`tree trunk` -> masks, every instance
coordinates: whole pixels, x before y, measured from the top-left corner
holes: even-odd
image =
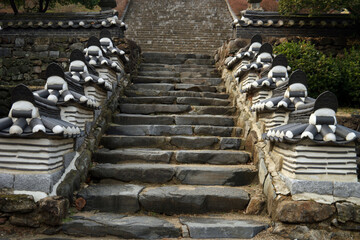
[[[46,0],[45,7],[43,9],[44,14],[47,10],[48,9],[50,0]]]
[[[43,0],[39,0],[39,12],[43,12]]]
[[[18,14],[18,10],[14,1],[15,0],[9,0],[10,2],[10,4],[12,8],[15,15]]]

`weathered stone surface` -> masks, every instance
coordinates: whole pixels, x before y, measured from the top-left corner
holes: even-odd
[[[198,114],[198,115],[202,114],[215,115],[232,115],[235,113],[236,109],[235,107],[225,106],[194,106],[192,111],[189,113],[194,114]]]
[[[187,97],[179,97],[176,99],[176,103],[180,104],[197,105],[210,105],[221,106],[225,106],[229,105],[229,101],[227,100],[218,99],[210,98],[205,98]]]
[[[123,148],[130,147],[160,147],[164,145],[166,141],[166,137],[159,137],[137,136],[114,136],[108,135],[110,136],[106,136],[101,139],[101,144],[105,147],[109,149]]]
[[[159,84],[135,84],[131,86],[131,89],[136,90],[148,89],[151,90],[168,91],[174,90],[175,86],[174,84],[166,84],[163,83]]]
[[[249,194],[242,189],[231,187],[221,187],[177,186],[167,186],[163,187],[146,188],[140,195],[140,202],[145,210],[160,213],[172,214],[189,213],[220,212],[224,212],[242,210],[245,208],[249,201]]]
[[[234,128],[232,127],[211,126],[210,126],[195,126],[194,129],[194,133],[198,135],[208,135],[226,137],[230,137],[232,134]]]
[[[345,202],[341,203],[336,203],[336,207],[338,215],[338,221],[342,223],[345,223],[349,221],[360,223],[360,206],[351,203]]]
[[[176,168],[176,177],[182,184],[201,185],[218,185],[237,186],[241,186],[250,184],[254,179],[256,175],[256,171],[246,168],[225,167],[207,166],[195,166],[191,165],[189,166],[180,166]]]
[[[353,197],[360,198],[360,182],[334,182],[334,193],[333,193],[335,197],[340,197],[344,198]]]
[[[198,85],[190,84],[176,84],[175,86],[175,90],[196,91],[194,92],[217,92],[217,88],[213,86]]]
[[[180,228],[175,227],[173,224],[163,219],[145,216],[130,216],[118,215],[110,213],[100,213],[87,218],[79,218],[64,224],[63,226],[63,230],[66,234],[80,237],[84,237],[88,236],[95,237],[115,236],[124,239],[154,239],[173,238],[177,238],[181,236]]]
[[[93,177],[102,179],[103,178],[110,178],[115,179],[126,182],[137,181],[149,183],[163,183],[167,182],[171,180],[175,174],[175,170],[174,166],[166,164],[123,164],[119,165],[107,164],[98,164],[89,172]]]
[[[116,150],[100,149],[95,153],[94,157],[96,162],[103,163],[115,163],[127,161],[140,162],[152,162],[156,163],[157,162],[168,163],[173,153],[172,151],[166,151],[154,149],[120,149]]]
[[[14,175],[12,174],[4,173],[0,173],[0,189],[3,188],[11,188],[9,189],[13,188],[14,182]]]
[[[107,134],[110,135],[117,135],[140,136],[144,136],[148,135],[152,136],[171,135],[192,135],[193,131],[191,126],[169,125],[119,125],[121,126],[111,125],[107,130]]]
[[[16,176],[15,174],[14,188],[20,190],[37,191],[41,191],[49,193],[51,191],[52,185],[52,178],[50,174],[17,174]]]
[[[175,136],[171,138],[170,143],[175,146],[182,149],[184,148],[191,149],[199,149],[210,148],[214,146],[215,144],[219,142],[219,139],[215,137],[189,137]]]
[[[310,201],[291,201],[285,200],[287,201],[280,202],[277,207],[276,212],[276,219],[279,221],[289,223],[308,223],[319,222],[327,219],[332,216],[335,212],[335,207],[331,205],[321,204],[316,202]]]
[[[265,208],[266,204],[266,199],[264,195],[260,194],[260,195],[251,196],[251,198],[246,210],[246,214],[251,215],[257,215],[262,213]]]
[[[264,159],[262,158],[259,163],[259,168],[258,166],[259,172],[258,174],[259,178],[259,182],[262,186],[264,184],[266,177],[268,173],[268,172]]]
[[[0,194],[0,210],[1,212],[12,213],[27,213],[33,211],[36,207],[33,196],[29,195],[25,195],[5,194]]]
[[[40,227],[41,222],[40,221],[40,215],[36,212],[31,212],[33,213],[23,214],[17,214],[19,213],[12,215],[9,219],[9,221],[12,225],[22,227],[27,227],[36,228]]]
[[[190,233],[191,238],[201,238],[199,239],[208,238],[232,238],[247,239],[255,237],[258,233],[268,228],[268,224],[257,222],[250,220],[233,220],[214,218],[200,218],[182,217],[180,219],[181,223],[187,225]]]
[[[187,112],[191,110],[191,106],[187,105],[176,105],[156,104],[120,104],[120,111],[123,113],[145,114],[160,113],[180,113]]]
[[[171,104],[175,102],[176,101],[176,97],[172,96],[163,96],[157,97],[151,96],[153,97],[136,97],[122,98],[120,101],[123,103],[143,104]]]
[[[228,149],[232,149],[236,150],[240,149],[241,141],[241,139],[237,138],[221,138],[220,144],[220,148],[223,150]]]
[[[325,181],[311,181],[292,179],[285,176],[281,175],[282,179],[285,181],[286,185],[290,190],[292,195],[296,194],[305,193],[313,193],[321,195],[332,195],[333,193],[334,187],[333,182]]]
[[[233,117],[223,116],[203,115],[203,116],[182,115],[180,116],[175,116],[175,120],[176,124],[181,125],[205,125],[224,126],[234,126],[234,119]]]
[[[133,124],[142,125],[152,124],[165,125],[170,125],[175,123],[175,121],[174,117],[170,116],[151,116],[143,115],[123,114],[119,114],[114,117],[114,123],[118,124],[129,125],[135,125]]]
[[[71,170],[65,177],[64,179],[59,185],[56,190],[56,192],[58,196],[62,196],[69,199],[72,199],[74,191],[79,189],[81,181],[79,172],[76,170]]]
[[[206,150],[202,151],[178,151],[176,154],[176,161],[180,163],[202,163],[222,165],[235,164],[247,163],[249,159],[249,154],[245,152],[235,151],[213,150]]]
[[[42,223],[53,226],[61,225],[62,221],[66,216],[68,212],[69,207],[69,203],[68,199],[62,197],[56,196],[52,197],[48,197],[44,198],[39,201],[39,208],[40,212],[41,220]]]
[[[140,208],[138,198],[139,193],[143,190],[143,186],[126,184],[124,185],[112,185],[100,184],[98,185],[93,185],[81,190],[78,194],[78,198],[79,197],[85,198],[86,202],[85,210],[98,210],[106,212],[114,212],[118,213],[131,212],[137,212]]]

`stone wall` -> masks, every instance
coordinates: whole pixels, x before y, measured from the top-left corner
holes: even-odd
[[[275,230],[280,234],[283,228],[283,224],[311,224],[321,222],[322,226],[329,227],[331,225],[344,230],[354,230],[359,229],[360,220],[358,212],[360,208],[358,192],[359,182],[351,183],[325,182],[330,186],[324,187],[325,183],[320,183],[322,187],[313,183],[317,181],[295,181],[289,184],[282,177],[278,163],[273,158],[270,154],[274,145],[261,139],[264,131],[264,125],[250,110],[251,105],[245,95],[241,93],[240,86],[235,79],[234,75],[234,71],[227,69],[224,64],[226,59],[238,50],[248,44],[247,39],[235,39],[225,44],[219,49],[215,55],[216,65],[221,72],[227,91],[232,97],[234,106],[236,106],[239,112],[237,126],[243,128],[243,134],[245,150],[252,154],[253,161],[259,172],[258,176],[267,200],[267,211],[274,221],[280,222]],[[319,193],[311,196],[302,193],[308,190]],[[328,193],[320,193],[324,189],[328,189]],[[295,225],[289,225],[294,229]]]

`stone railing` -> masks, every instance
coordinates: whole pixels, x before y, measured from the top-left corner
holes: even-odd
[[[37,227],[44,223],[48,225],[58,225],[67,214],[68,200],[72,201],[73,192],[79,189],[81,183],[86,180],[93,153],[95,151],[113,113],[117,109],[118,99],[129,82],[128,76],[125,72],[125,67],[130,59],[139,59],[139,48],[127,53],[117,48],[112,39],[110,31],[104,29],[100,34],[100,39],[93,36],[86,42],[86,48],[82,51],[76,49],[71,52],[67,73],[56,63],[52,63],[46,67],[45,82],[43,89],[32,92],[29,88],[22,84],[14,87],[11,96],[11,108],[8,117],[0,118],[0,212],[2,221],[9,219],[10,223],[16,225]]]
[[[306,223],[323,221],[332,217],[333,224],[343,227],[345,222],[353,222],[360,223],[358,214],[349,214],[349,212],[357,212],[360,207],[360,185],[357,172],[357,160],[359,156],[357,149],[360,139],[360,133],[352,129],[347,128],[338,124],[335,113],[338,105],[336,96],[329,92],[322,93],[317,99],[313,99],[308,96],[306,74],[300,70],[290,68],[285,57],[281,55],[275,56],[272,52],[272,48],[270,44],[262,42],[262,37],[256,34],[248,45],[237,51],[234,55],[229,53],[230,46],[235,45],[230,42],[219,48],[216,54],[217,66],[222,72],[222,76],[228,92],[232,96],[240,114],[237,126],[244,128],[245,149],[251,153],[254,161],[259,170],[259,181],[267,198],[268,213],[276,220],[289,223]],[[357,229],[356,225],[349,228]],[[238,39],[233,41],[242,41]]]

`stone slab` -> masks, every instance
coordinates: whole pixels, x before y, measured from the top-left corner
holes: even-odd
[[[182,184],[197,185],[215,185],[238,186],[243,186],[252,183],[257,174],[257,171],[246,168],[236,167],[205,166],[204,166],[180,166],[176,168],[176,177]]]
[[[115,136],[109,135],[101,138],[101,143],[105,148],[112,149],[120,148],[135,147],[148,147],[146,148],[155,147],[163,147],[166,142],[166,138],[164,137],[159,137],[139,136]]]
[[[175,121],[174,117],[170,116],[161,116],[163,115],[157,116],[140,115],[128,114],[117,114],[114,118],[113,122],[117,124],[128,125],[136,125],[134,124],[141,125],[153,124],[164,125],[170,125],[175,123]]]
[[[346,198],[351,197],[360,198],[360,182],[334,182],[334,197]]]
[[[185,149],[183,148],[190,149],[196,149],[213,148],[215,144],[219,142],[219,139],[215,137],[189,137],[177,136],[173,136],[175,137],[171,137],[170,143],[178,148]]]
[[[10,189],[14,187],[14,175],[12,174],[4,173],[0,173],[0,189],[5,188],[10,188]]]
[[[214,150],[205,150],[203,151],[178,151],[176,154],[176,161],[180,163],[191,163],[210,164],[223,165],[238,164],[247,163],[249,160],[249,154],[245,152],[237,151]]]
[[[230,127],[212,126],[195,126],[194,129],[194,133],[198,135],[208,135],[225,137],[229,137],[232,135],[234,128],[235,127]]]
[[[255,237],[258,233],[269,228],[268,224],[254,221],[250,220],[232,220],[216,218],[199,218],[185,217],[181,217],[180,222],[188,227],[191,238],[201,239],[214,238],[226,238],[249,239]]]
[[[176,103],[179,104],[184,104],[202,106],[212,105],[217,106],[227,106],[231,103],[227,100],[218,99],[212,98],[206,98],[188,97],[179,97],[176,99]]]
[[[188,125],[189,126],[169,125],[118,125],[120,126],[115,125],[111,125],[107,130],[107,134],[110,135],[117,135],[140,136],[144,136],[148,135],[152,136],[173,135],[192,135],[193,133],[192,127]]]
[[[151,97],[132,97],[124,98],[120,99],[120,102],[123,103],[143,104],[171,104],[175,102],[177,98],[173,96],[153,96]]]
[[[175,116],[175,121],[177,125],[203,125],[224,126],[234,126],[234,117],[224,116],[204,115],[200,116],[186,115],[182,115],[180,116]]]
[[[285,181],[286,186],[290,189],[292,195],[303,193],[314,193],[322,195],[333,195],[334,187],[334,183],[329,181],[311,181],[292,179],[287,177],[281,174],[280,173],[281,178]]]
[[[64,224],[62,230],[66,234],[78,237],[98,237],[115,236],[124,239],[152,239],[173,238],[177,238],[181,236],[181,230],[168,221],[160,218],[145,216],[127,216],[110,213],[97,213],[96,215],[86,218],[82,217],[76,218],[73,220]]]
[[[232,115],[236,112],[236,108],[235,107],[227,106],[194,106],[192,109],[191,114],[196,114],[201,115],[199,114],[216,115]]]
[[[138,198],[139,193],[143,190],[143,186],[128,184],[109,185],[105,184],[100,184],[96,185],[92,185],[88,187],[83,189],[78,193],[78,197],[82,197],[86,200],[86,204],[84,210],[97,210],[106,212],[125,213],[127,212],[132,213],[139,211],[140,209]]]
[[[168,91],[174,90],[175,86],[174,84],[166,84],[160,83],[162,84],[133,84],[130,88],[130,89],[135,90],[139,90],[146,89],[151,90]]]
[[[100,149],[95,153],[94,158],[96,162],[103,163],[116,163],[129,161],[132,162],[139,162],[160,163],[169,163],[173,153],[172,151],[166,151],[154,149],[120,149],[116,150]]]
[[[157,104],[120,104],[119,106],[121,113],[140,114],[144,114],[165,113],[182,113],[187,112],[191,110],[191,106],[189,105],[177,105]]]
[[[237,150],[240,149],[241,141],[241,139],[239,138],[221,138],[220,143],[220,147],[222,150],[229,149]]]
[[[163,187],[157,187],[147,188],[141,193],[139,198],[141,206],[147,211],[169,214],[194,213],[217,212],[226,212],[244,210],[250,199],[247,192],[239,188],[219,186],[220,187],[213,186],[209,187],[201,186],[167,186]]]
[[[109,178],[114,179],[126,182],[136,181],[148,183],[164,183],[168,182],[172,179],[175,174],[175,170],[174,166],[167,164],[135,164],[119,164],[121,165],[113,164],[99,164],[90,170],[91,177],[100,179]]]

